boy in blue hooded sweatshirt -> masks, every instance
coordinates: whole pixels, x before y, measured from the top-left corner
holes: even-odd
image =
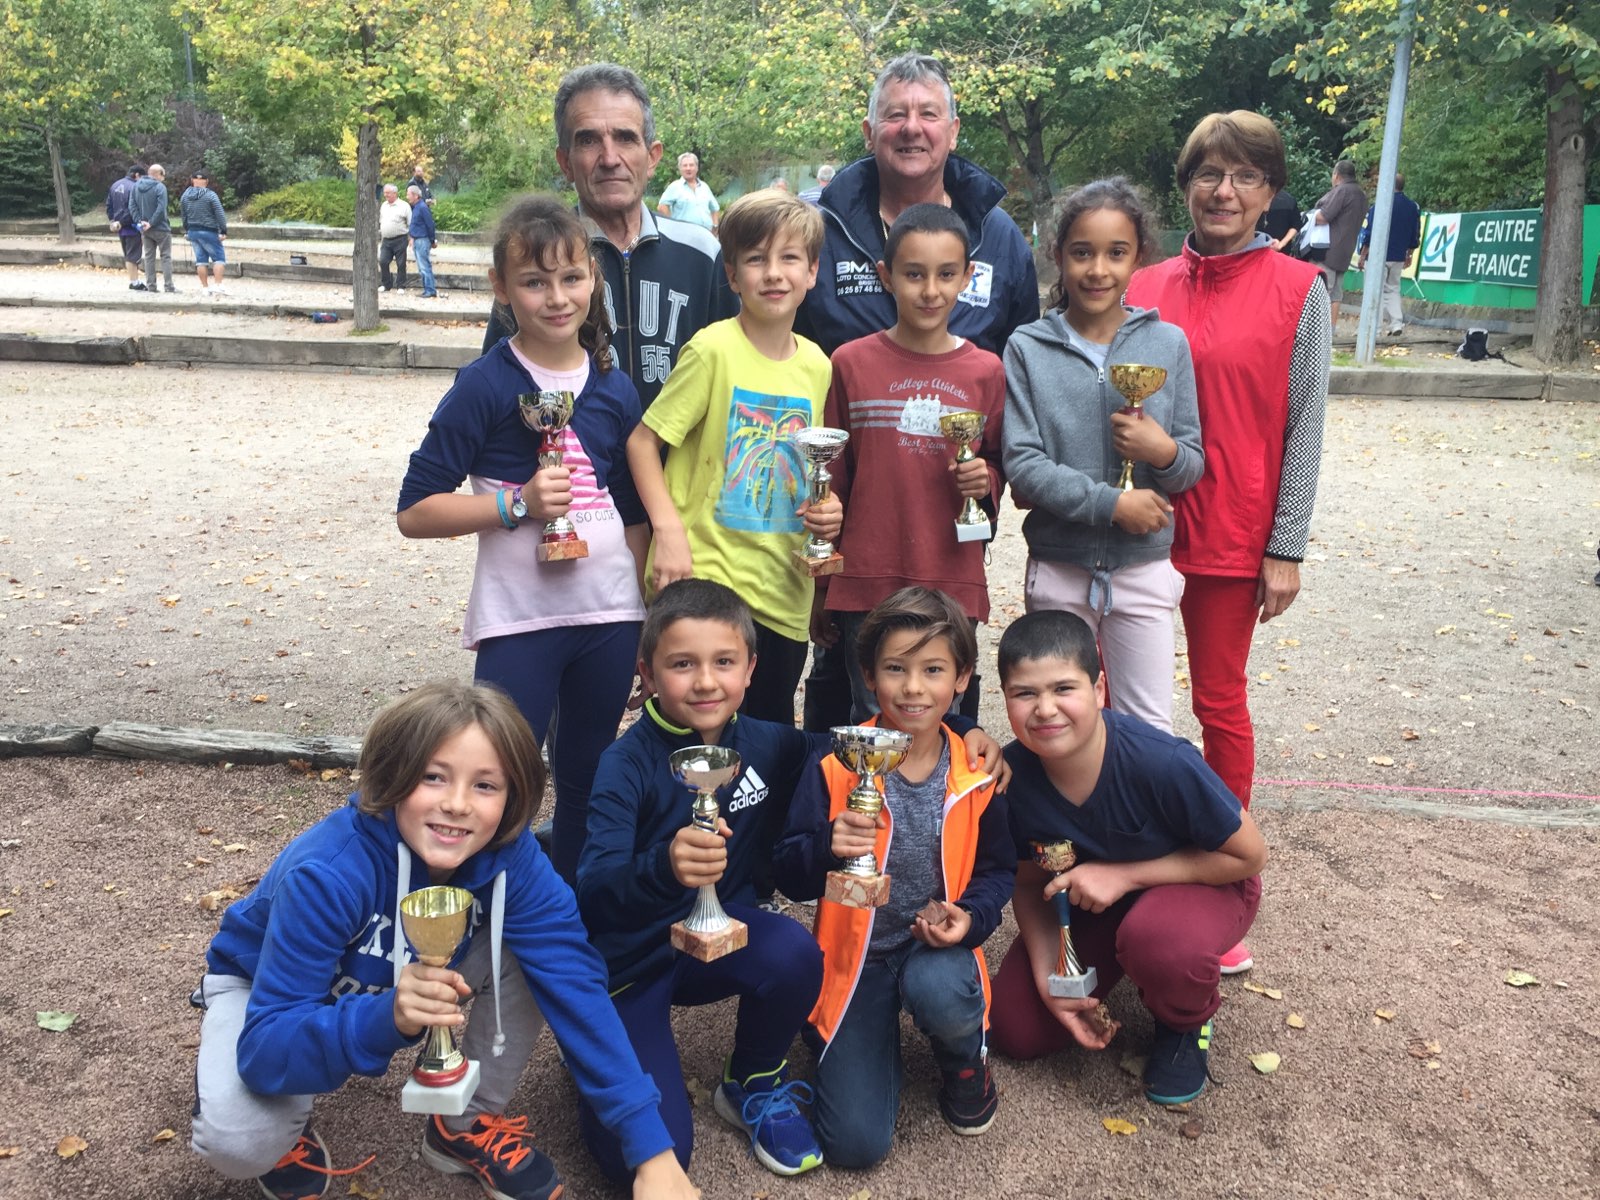
[[[429,1027],[465,1025],[463,1052],[481,1066],[481,1080],[464,1115],[429,1117],[420,1156],[438,1171],[473,1175],[488,1195],[506,1200],[555,1200],[562,1187],[552,1162],[535,1148],[525,1119],[503,1115],[545,1018],[558,1039],[579,1092],[621,1143],[636,1199],[698,1197],[674,1156],[652,1083],[641,1071],[606,994],[606,972],[578,918],[573,896],[538,848],[528,825],[543,791],[544,771],[533,735],[510,699],[492,688],[440,683],[421,688],[381,712],[362,743],[360,793],[285,848],[249,897],[230,906],[207,954],[207,974],[192,1000],[203,1009],[192,1147],[224,1176],[256,1179],[267,1197],[320,1197],[338,1171],[310,1122],[315,1100],[357,1074],[382,1076],[396,1053],[417,1042]],[[399,902],[412,888],[448,883],[475,896],[469,939],[448,968],[410,962],[400,933]],[[486,988],[493,993],[463,1017],[458,1001]]]

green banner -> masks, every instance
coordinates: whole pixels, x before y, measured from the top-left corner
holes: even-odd
[[[1462,213],[1454,278],[1467,282],[1494,283],[1532,288],[1537,287],[1542,231],[1540,209]]]

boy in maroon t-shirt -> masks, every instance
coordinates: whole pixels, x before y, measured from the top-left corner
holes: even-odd
[[[973,281],[967,227],[958,215],[940,204],[918,204],[902,212],[890,229],[877,273],[897,304],[898,322],[888,330],[844,344],[832,355],[833,377],[825,408],[825,424],[851,433],[843,455],[829,468],[846,514],[838,544],[846,559],[842,573],[818,581],[812,624],[814,640],[827,645],[841,637],[851,646],[863,618],[880,602],[903,587],[918,585],[947,592],[974,623],[987,620],[989,608],[982,540],[958,541],[955,520],[967,497],[977,500],[992,518],[1004,485],[1001,463],[1001,427],[1005,395],[1004,369],[999,357],[949,332],[949,316]],[[972,460],[959,465],[940,425],[940,414],[958,410],[980,413],[985,423]],[[852,652],[846,653],[855,721],[878,711]],[[976,717],[979,681],[975,675],[960,700],[962,711]]]

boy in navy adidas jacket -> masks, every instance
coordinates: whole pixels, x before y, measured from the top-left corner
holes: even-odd
[[[805,767],[826,751],[826,741],[787,726],[737,714],[755,665],[755,627],[748,607],[729,587],[693,577],[663,588],[649,610],[641,633],[639,673],[651,695],[639,720],[601,755],[588,808],[587,835],[576,873],[580,913],[609,970],[614,1004],[643,1067],[661,1089],[660,1111],[683,1165],[692,1152],[693,1120],[670,1022],[671,1008],[741,998],[733,1042],[714,1101],[717,1113],[749,1136],[757,1159],[777,1174],[798,1175],[823,1161],[814,1134],[795,1100],[810,1098],[808,1085],[788,1080],[786,1055],[819,995],[822,951],[802,924],[756,906],[752,873],[771,848],[761,846],[766,815],[774,804],[786,808]],[[671,752],[704,743],[737,751],[742,771],[722,793],[718,834],[689,826],[692,793],[668,770]],[[708,963],[674,952],[669,927],[689,914],[699,885],[714,883],[725,910],[748,925],[748,945]],[[583,1138],[607,1175],[624,1177],[619,1142],[585,1102],[579,1111]]]

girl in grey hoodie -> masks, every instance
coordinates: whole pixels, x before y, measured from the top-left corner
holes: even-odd
[[[1204,469],[1193,372],[1186,335],[1152,310],[1126,308],[1121,301],[1130,277],[1154,247],[1151,218],[1132,184],[1120,177],[1092,182],[1069,195],[1063,206],[1052,249],[1060,274],[1050,313],[1013,333],[1004,351],[1007,391],[1004,430],[1004,465],[1019,507],[1030,508],[1022,529],[1030,551],[1026,581],[1026,608],[1071,610],[1090,624],[1100,642],[1111,706],[1171,732],[1175,641],[1173,614],[1182,595],[1183,579],[1170,563],[1173,508],[1168,498],[1196,484]],[[1136,413],[1125,411],[1126,401],[1111,382],[1114,365],[1138,364],[1165,369],[1165,380]],[[1130,487],[1119,486],[1125,460],[1132,463]]]

